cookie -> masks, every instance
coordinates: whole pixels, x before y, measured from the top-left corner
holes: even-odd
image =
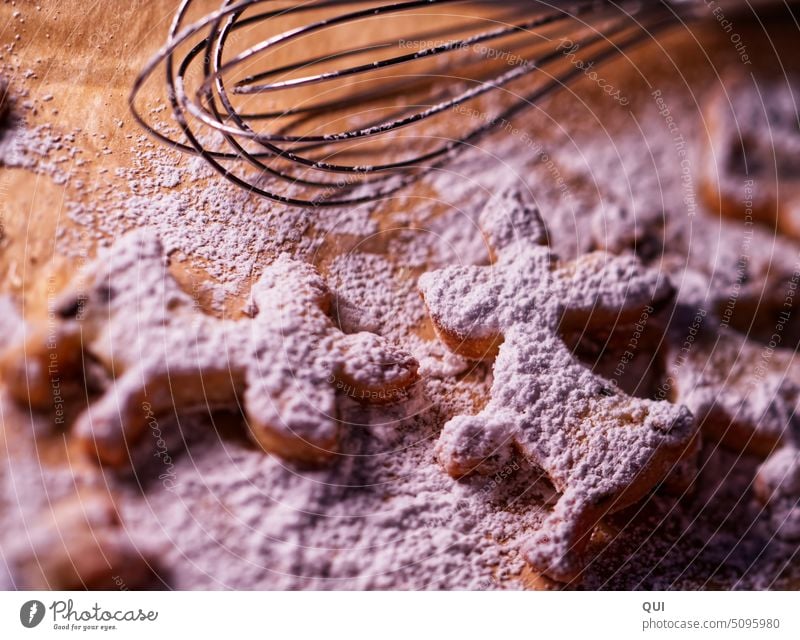
[[[784,307],[786,289],[796,283],[798,270],[797,249],[793,240],[774,233],[760,225],[708,215],[696,216],[689,223],[681,213],[653,210],[635,211],[611,200],[595,211],[591,219],[593,246],[618,255],[631,252],[648,264],[658,264],[663,272],[669,274],[675,288],[680,291],[686,286],[696,287],[701,300],[713,293],[713,311],[731,325],[749,334],[755,331],[771,335],[771,327]],[[735,298],[735,308],[731,308],[730,298]],[[759,250],[765,246],[770,247],[769,251]],[[704,280],[694,281],[700,275]]]
[[[791,87],[799,86],[793,80],[784,78],[756,82],[751,74],[726,75],[721,87],[710,96],[704,110],[704,121],[707,127],[708,139],[700,188],[704,202],[711,210],[743,221],[749,218],[766,224],[796,238],[800,237],[800,130],[797,112],[800,96]]]
[[[151,560],[129,541],[121,524],[115,507],[107,494],[84,491],[55,504],[27,528],[28,535],[9,551],[8,558],[10,573],[15,588],[41,590],[108,589],[134,589],[149,586],[154,580],[155,568]]]
[[[130,450],[164,415],[203,409],[244,407],[251,436],[265,450],[295,461],[318,464],[331,458],[337,452],[341,426],[337,419],[337,394],[372,403],[389,403],[405,397],[405,391],[418,378],[415,359],[388,341],[372,333],[343,334],[328,316],[331,295],[319,273],[312,266],[282,255],[267,267],[252,288],[250,306],[254,317],[237,320],[219,319],[203,313],[169,273],[161,241],[143,231],[125,237],[86,268],[52,310],[57,319],[41,329],[28,332],[32,337],[7,351],[0,368],[14,398],[40,411],[51,404],[54,380],[84,379],[84,384],[104,386],[102,393],[77,419],[73,431],[84,447],[106,465],[119,466],[130,460]]]
[[[667,377],[663,387],[673,401],[688,406],[701,426],[703,436],[733,450],[764,457],[782,444],[792,424],[796,422],[797,403],[800,398],[800,363],[796,362],[791,351],[781,350],[753,342],[731,329],[720,329],[717,316],[697,313],[693,319],[674,323],[667,340]],[[679,311],[675,318],[687,317]]]
[[[696,449],[696,430],[691,413],[685,407],[631,397],[580,364],[560,338],[560,330],[609,332],[617,323],[628,324],[638,319],[644,308],[665,303],[672,293],[669,283],[656,272],[644,268],[634,256],[616,257],[600,252],[585,255],[570,263],[561,263],[545,244],[545,227],[538,212],[519,195],[502,197],[507,206],[489,205],[480,219],[494,253],[492,266],[458,266],[424,274],[418,284],[437,333],[450,349],[470,359],[495,358],[491,399],[478,415],[453,417],[444,427],[435,451],[448,474],[456,478],[472,473],[493,473],[517,453],[542,470],[560,494],[554,509],[526,546],[526,557],[535,569],[558,581],[576,581],[585,563],[584,551],[600,518],[640,500]]]
[[[633,252],[643,261],[649,262],[663,255],[665,242],[665,228],[667,216],[664,212],[654,209],[636,212],[632,207],[610,202],[598,208],[591,218],[592,239],[596,248],[614,254],[619,254],[629,250]]]
[[[666,336],[666,375],[662,388],[664,395],[689,407],[695,415],[705,440],[718,443],[725,448],[766,459],[759,468],[753,483],[754,494],[762,503],[773,535],[794,542],[800,540],[800,510],[797,505],[800,498],[800,470],[797,446],[800,423],[797,410],[800,397],[800,363],[796,360],[795,340],[791,330],[798,275],[788,268],[780,269],[780,260],[775,260],[771,273],[764,274],[754,260],[740,262],[738,281],[726,284],[724,278],[687,268],[676,272],[672,279],[679,287],[676,306],[670,313],[670,326]],[[754,307],[747,335],[737,331],[733,322],[742,305]],[[755,330],[761,323],[767,328],[762,339]]]
[[[777,450],[759,467],[754,484],[754,494],[766,509],[774,535],[780,539],[793,544],[800,544],[800,439],[795,437],[786,445]]]
[[[792,317],[798,279],[796,246],[787,239],[773,237],[767,229],[701,216],[688,225],[671,215],[666,226],[651,217],[643,216],[638,220],[614,212],[614,207],[594,221],[596,230],[605,230],[605,246],[621,254],[636,251],[641,238],[664,236],[672,254],[664,254],[660,264],[677,290],[676,305],[663,311],[650,326],[667,325],[666,336],[659,335],[665,370],[657,395],[688,407],[695,414],[705,437],[732,449],[764,457],[780,445],[784,432],[793,419],[800,371],[793,354],[798,322]],[[768,255],[756,249],[762,246],[771,246]]]

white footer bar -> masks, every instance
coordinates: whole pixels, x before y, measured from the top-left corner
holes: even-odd
[[[757,638],[764,640],[800,637],[800,592],[546,593],[383,593],[316,592],[312,593],[262,592],[4,592],[0,594],[0,638],[89,637],[126,638],[185,638],[187,632],[196,632],[202,638],[258,637],[392,640],[441,637],[465,640],[516,636],[533,640],[585,637],[593,640],[641,638]]]

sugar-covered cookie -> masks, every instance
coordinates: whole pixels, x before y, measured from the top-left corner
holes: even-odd
[[[337,392],[365,402],[382,403],[398,400],[417,377],[417,363],[411,356],[388,341],[372,333],[343,334],[328,317],[329,291],[314,267],[282,255],[266,268],[251,292],[253,317],[239,320],[218,319],[202,312],[169,273],[161,241],[142,231],[125,237],[78,275],[69,293],[57,301],[53,323],[28,332],[27,340],[12,347],[3,357],[2,371],[14,398],[42,411],[51,407],[54,383],[90,377],[105,390],[76,421],[75,432],[88,451],[96,452],[103,464],[120,465],[129,459],[129,448],[142,438],[149,425],[165,414],[207,408],[244,406],[251,434],[264,449],[292,460],[317,463],[328,459],[337,452],[340,428],[336,405]]]
[[[496,258],[491,266],[451,267],[422,275],[419,286],[439,337],[455,352],[473,359],[496,358],[491,398],[477,416],[456,416],[445,425],[436,449],[443,467],[455,478],[474,472],[491,473],[519,453],[544,472],[561,495],[555,507],[527,546],[527,558],[536,569],[562,582],[577,579],[584,563],[584,550],[599,519],[642,498],[696,449],[694,420],[687,409],[667,403],[632,398],[579,363],[558,335],[561,329],[609,332],[618,323],[627,324],[637,319],[645,307],[662,303],[672,294],[670,284],[656,272],[643,268],[633,256],[616,257],[600,252],[585,255],[570,263],[561,263],[545,245],[545,228],[537,211],[524,205],[521,194],[510,200],[505,194],[502,201],[514,206],[488,206],[481,220]]]
[[[698,315],[695,320],[673,327],[667,340],[667,375],[664,388],[670,398],[690,408],[701,426],[704,436],[736,451],[743,451],[763,457],[768,455],[781,444],[793,422],[800,393],[800,364],[796,363],[791,352],[752,342],[731,329],[720,329],[717,316]]]
[[[722,84],[708,99],[704,112],[704,122],[707,128],[709,143],[705,151],[701,190],[705,202],[712,210],[743,221],[749,218],[765,223],[795,237],[800,237],[800,128],[798,124],[798,108],[800,97],[794,88],[798,84],[784,77],[771,80],[756,79],[748,73],[726,75]]]
[[[791,430],[784,438],[782,446],[772,453],[759,468],[754,483],[754,493],[766,509],[776,537],[791,543],[800,543],[800,427],[794,423]]]
[[[794,308],[798,302],[797,250],[792,241],[778,237],[758,226],[700,216],[689,225],[670,216],[666,226],[651,216],[641,216],[638,220],[610,209],[595,219],[595,229],[605,233],[596,240],[620,254],[637,251],[643,238],[664,237],[671,251],[660,259],[662,271],[667,273],[676,291],[676,306],[664,311],[651,325],[665,325],[668,331],[658,339],[666,370],[658,395],[684,405],[693,412],[705,436],[735,450],[767,457],[779,444],[794,415],[800,381],[800,366],[795,361],[793,346],[797,339],[797,323]],[[763,246],[771,246],[768,254],[758,249]]]
[[[58,501],[42,513],[38,521],[29,523],[28,534],[7,549],[7,561],[14,587],[19,589],[52,590],[138,588],[147,586],[154,581],[156,568],[148,554],[136,548],[128,538],[109,495],[96,491],[84,491]]]

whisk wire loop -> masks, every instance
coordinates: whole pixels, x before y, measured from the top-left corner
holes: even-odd
[[[361,204],[396,192],[521,112],[582,75],[582,69],[566,62],[564,42],[587,53],[595,66],[614,58],[683,18],[668,0],[574,0],[570,2],[535,0],[501,3],[466,0],[323,0],[287,3],[276,0],[225,0],[218,10],[189,23],[195,0],[183,0],[171,22],[167,42],[136,78],[129,100],[134,117],[157,140],[187,154],[198,155],[224,178],[255,194],[292,206],[336,207]],[[150,122],[140,108],[140,93],[161,64],[166,82],[166,97],[178,130]],[[464,127],[464,113],[479,114],[478,121]],[[496,104],[484,104],[490,95],[497,95]],[[459,111],[470,102],[476,109]],[[310,42],[316,53],[306,53]]]

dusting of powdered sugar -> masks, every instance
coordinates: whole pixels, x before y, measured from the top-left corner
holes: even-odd
[[[96,443],[103,461],[113,465],[126,458],[127,449],[143,436],[142,401],[155,413],[224,406],[235,410],[241,398],[252,432],[258,443],[287,442],[269,449],[289,458],[324,459],[336,451],[339,430],[334,399],[338,383],[352,385],[351,394],[391,398],[416,380],[417,361],[388,340],[367,332],[344,334],[328,318],[329,293],[324,281],[312,266],[281,254],[261,272],[250,293],[253,317],[236,320],[221,319],[199,312],[192,297],[184,292],[168,272],[165,251],[158,238],[142,230],[125,236],[86,267],[74,286],[55,306],[65,328],[78,325],[87,356],[104,365],[112,380],[104,394],[76,421],[76,433],[89,444]],[[166,385],[172,375],[181,389],[174,399]]]
[[[661,478],[666,475],[692,441],[695,431],[691,414],[684,408],[669,403],[630,398],[577,362],[557,333],[562,312],[583,316],[579,321],[589,324],[591,312],[612,313],[654,305],[669,295],[669,288],[655,271],[644,269],[632,257],[612,258],[605,254],[589,254],[573,264],[560,265],[545,245],[546,231],[537,210],[516,190],[499,196],[487,206],[480,220],[498,260],[490,267],[450,267],[422,275],[419,286],[436,327],[455,351],[472,352],[462,346],[501,334],[503,341],[496,359],[490,400],[478,415],[461,415],[446,423],[437,445],[438,456],[450,474],[457,477],[477,471],[493,473],[509,463],[517,452],[544,473],[562,495],[550,516],[528,546],[527,556],[536,568],[559,580],[572,580],[581,570],[579,542],[589,533],[579,524],[594,519],[594,509],[608,509],[652,465],[662,465]],[[648,491],[660,478],[656,477],[642,491]],[[664,450],[673,452],[658,463]]]
[[[641,138],[631,134],[627,118],[613,134],[625,161],[621,171],[607,144],[578,139],[535,152],[508,136],[495,137],[484,152],[474,149],[420,183],[425,197],[399,198],[383,218],[370,206],[335,212],[287,209],[242,193],[195,159],[187,159],[150,141],[124,123],[118,133],[131,153],[112,151],[108,140],[86,131],[59,132],[51,126],[24,127],[2,141],[4,163],[43,172],[67,189],[68,214],[75,227],[62,230],[57,250],[74,255],[108,244],[128,229],[146,227],[160,238],[175,263],[200,266],[211,276],[219,310],[227,296],[244,297],[263,267],[285,251],[302,259],[315,259],[325,243],[340,234],[367,238],[392,225],[399,230],[384,256],[357,249],[322,265],[334,294],[334,315],[348,331],[369,330],[396,339],[415,354],[425,374],[412,399],[390,408],[367,409],[346,400],[341,419],[357,427],[345,431],[341,457],[322,471],[298,468],[254,450],[240,434],[228,434],[219,415],[159,419],[151,434],[165,444],[134,477],[54,464],[45,471],[29,435],[34,426],[28,413],[14,417],[23,428],[3,430],[15,454],[2,460],[3,517],[19,524],[0,537],[1,546],[33,521],[15,510],[22,504],[47,509],[48,497],[74,482],[107,483],[118,496],[127,535],[144,545],[159,547],[169,585],[178,588],[298,589],[319,588],[496,589],[520,586],[514,579],[525,563],[519,548],[546,517],[541,507],[554,496],[539,472],[511,460],[492,475],[452,481],[433,457],[441,426],[454,416],[480,412],[492,382],[491,367],[471,364],[417,333],[425,311],[413,288],[419,271],[451,265],[487,264],[487,244],[476,223],[481,207],[500,186],[517,182],[531,192],[548,222],[551,246],[566,260],[586,252],[594,243],[591,212],[627,205],[635,217],[652,208],[679,228],[691,230],[684,201],[691,192],[677,171],[659,171],[657,167],[677,167],[675,146],[660,115],[640,122],[656,155],[653,165],[640,161]],[[589,588],[660,588],[715,585],[708,577],[717,569],[723,585],[768,588],[794,550],[769,539],[755,508],[745,497],[757,463],[735,459],[715,448],[704,463],[697,497],[678,505],[660,494],[647,501],[653,517],[638,519],[628,511],[617,514],[623,532],[586,567],[585,582]],[[15,84],[23,115],[53,104],[28,96],[20,73]],[[687,245],[701,259],[704,250],[687,231],[685,244],[666,246],[680,258]],[[735,229],[718,243],[729,254],[740,238]],[[692,137],[687,118],[680,120],[685,139]],[[3,398],[4,420],[12,415],[7,398]]]

